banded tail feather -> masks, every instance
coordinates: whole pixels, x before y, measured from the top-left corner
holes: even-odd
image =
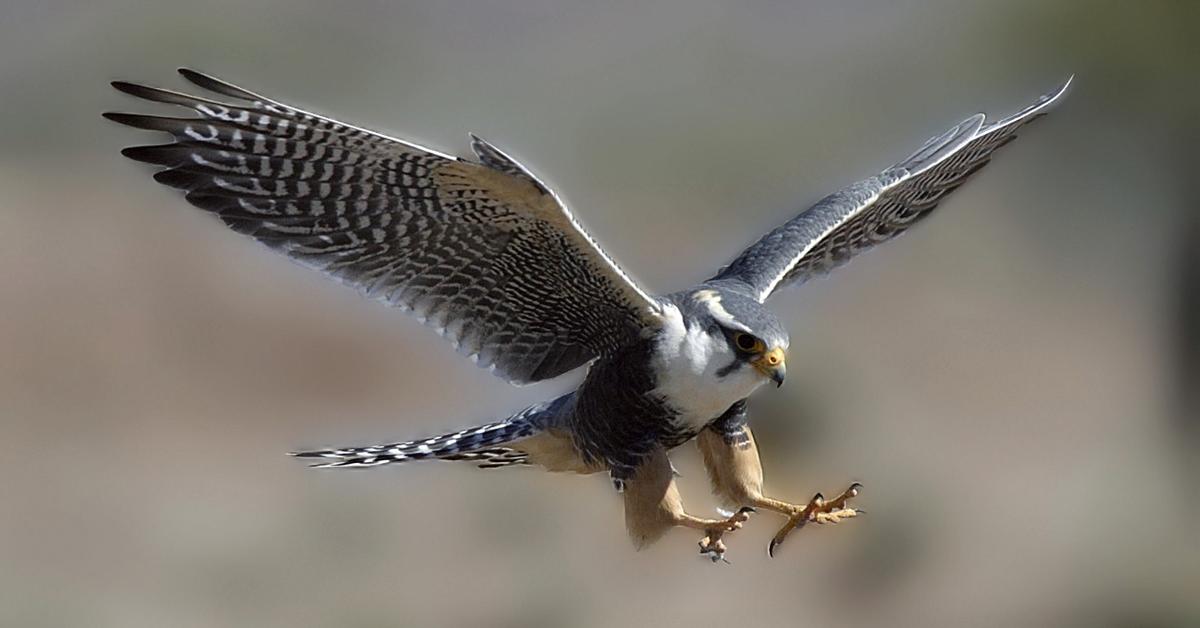
[[[542,429],[539,419],[543,408],[536,406],[503,420],[425,439],[369,446],[337,448],[292,452],[295,457],[321,459],[310,466],[317,468],[368,468],[394,463],[431,459],[473,461],[481,468],[494,468],[528,463],[526,453],[502,445],[534,435]]]

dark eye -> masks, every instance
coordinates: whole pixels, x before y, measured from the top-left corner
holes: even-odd
[[[764,343],[759,339],[749,333],[736,332],[733,337],[734,343],[738,350],[749,353],[756,352],[760,352],[764,347]]]

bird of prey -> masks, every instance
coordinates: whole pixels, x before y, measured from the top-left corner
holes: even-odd
[[[514,158],[472,134],[473,158],[456,157],[296,108],[196,71],[181,69],[182,77],[212,94],[203,96],[125,82],[111,84],[125,94],[192,110],[184,118],[108,112],[106,118],[132,127],[171,134],[171,143],[124,148],[125,157],[160,166],[153,179],[184,191],[186,200],[235,230],[428,323],[477,364],[516,384],[538,382],[586,366],[586,374],[576,390],[501,419],[427,439],[294,453],[330,468],[368,467],[430,459],[471,461],[484,468],[532,465],[559,472],[607,473],[623,496],[626,525],[636,547],[646,546],[677,525],[701,531],[700,552],[715,561],[725,556],[724,536],[743,525],[755,508],[781,513],[787,520],[769,546],[771,554],[791,531],[808,523],[834,523],[861,513],[847,502],[862,489],[856,482],[830,500],[818,493],[806,503],[789,503],[764,494],[761,463],[748,421],[748,396],[765,384],[783,385],[789,335],[765,302],[783,288],[826,273],[862,251],[905,232],[982,167],[1028,123],[1050,110],[1064,96],[1070,80],[1015,114],[994,122],[974,114],[923,144],[915,153],[879,173],[831,194],[767,234],[701,284],[659,297],[638,286],[599,246],[550,187]],[[731,509],[717,518],[698,517],[684,510],[667,452],[695,438],[716,494]]]

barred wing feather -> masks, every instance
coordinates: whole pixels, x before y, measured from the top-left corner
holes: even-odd
[[[589,237],[555,195],[523,167],[484,140],[471,136],[479,162],[460,159],[291,107],[198,72],[180,69],[185,79],[226,99],[218,100],[124,82],[114,82],[114,88],[142,99],[187,107],[199,115],[183,118],[109,112],[105,117],[133,127],[172,134],[174,143],[126,148],[122,153],[133,159],[165,167],[153,176],[157,181],[184,190],[189,203],[216,214],[225,224],[302,263],[325,272],[371,296],[408,310],[449,338],[462,352],[516,384],[552,378],[636,339],[643,329],[657,324],[658,302],[639,288]]]

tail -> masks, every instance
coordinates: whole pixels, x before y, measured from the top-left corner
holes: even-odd
[[[318,458],[323,460],[310,466],[318,468],[363,468],[410,461],[432,459],[477,461],[479,468],[494,468],[528,463],[528,454],[502,445],[531,436],[543,429],[547,403],[529,408],[506,419],[426,439],[379,445],[293,452],[292,456],[304,458]]]

